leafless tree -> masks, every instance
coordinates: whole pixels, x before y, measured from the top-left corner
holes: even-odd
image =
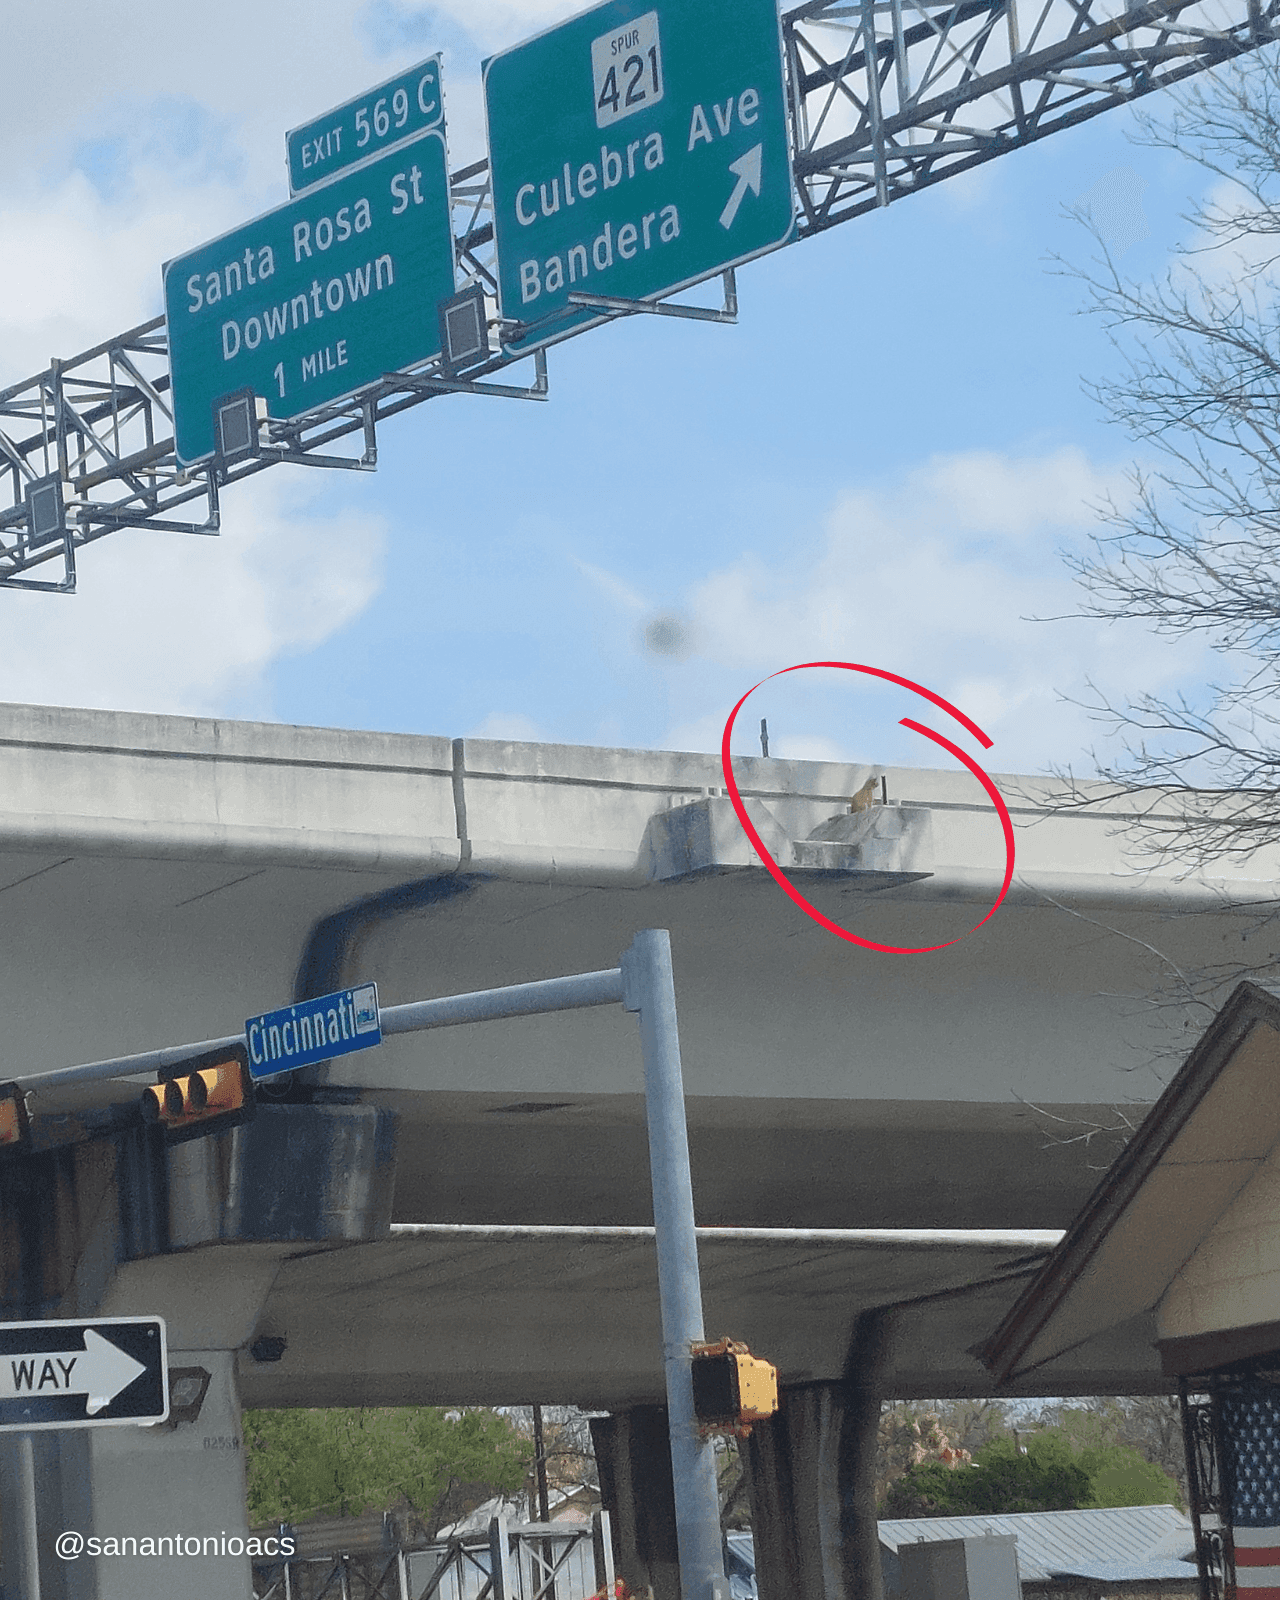
[[[1099,253],[1088,268],[1068,267],[1085,284],[1089,308],[1108,328],[1119,359],[1118,375],[1091,386],[1104,411],[1140,442],[1156,467],[1134,470],[1132,500],[1107,503],[1090,552],[1067,556],[1085,590],[1084,615],[1138,621],[1164,634],[1202,636],[1217,654],[1222,672],[1199,693],[1165,698],[1145,691],[1119,701],[1094,690],[1090,708],[1121,735],[1121,755],[1095,764],[1112,795],[1139,801],[1135,839],[1150,858],[1191,872],[1280,842],[1280,273],[1280,57],[1268,48],[1200,79],[1174,101],[1172,114],[1142,120],[1139,141],[1187,156],[1217,180],[1188,218],[1196,232],[1159,281],[1140,283],[1124,276],[1096,227]],[[1066,802],[1084,806],[1097,801],[1075,788]]]
[[[1087,207],[1076,211],[1098,245],[1088,265],[1060,264],[1084,286],[1087,309],[1107,327],[1117,357],[1112,375],[1089,386],[1105,413],[1139,443],[1145,465],[1132,469],[1130,495],[1105,501],[1091,545],[1065,555],[1081,586],[1080,613],[1103,620],[1140,623],[1166,636],[1200,638],[1213,653],[1214,669],[1200,688],[1167,696],[1142,688],[1118,697],[1091,685],[1085,705],[1116,738],[1114,755],[1089,754],[1100,783],[1080,784],[1070,768],[1058,771],[1054,811],[1103,807],[1132,817],[1123,826],[1133,863],[1212,877],[1215,865],[1245,866],[1258,851],[1280,848],[1280,55],[1270,46],[1206,74],[1139,119],[1138,141],[1185,157],[1206,177],[1205,198],[1186,215],[1192,231],[1162,276],[1143,281],[1127,275]],[[1135,1005],[1162,1010],[1175,1024],[1165,1053],[1175,1058],[1188,1029],[1200,1029],[1240,978],[1280,978],[1280,901],[1266,881],[1275,871],[1255,861],[1260,891],[1251,907],[1235,901],[1241,940],[1223,938],[1192,967],[1175,964],[1151,933],[1152,981]]]
[[[582,1484],[598,1487],[599,1480],[589,1426],[589,1414],[573,1406],[542,1407],[543,1447],[548,1484],[553,1489],[572,1488]],[[517,1430],[528,1439],[533,1437],[532,1407],[512,1407],[507,1409]],[[535,1469],[531,1463],[528,1483],[533,1484]],[[534,1492],[531,1487],[528,1491],[531,1507],[534,1502]]]

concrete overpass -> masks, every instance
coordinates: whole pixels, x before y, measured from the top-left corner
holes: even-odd
[[[262,1009],[372,976],[385,1004],[612,966],[637,929],[669,927],[675,955],[691,1144],[710,1326],[750,1339],[795,1383],[834,1385],[873,1368],[877,1394],[984,1392],[991,1380],[967,1349],[991,1329],[1097,1181],[1095,1148],[1069,1137],[1158,1092],[1157,1051],[1176,1046],[1181,1015],[1135,1009],[1156,978],[1152,946],[1181,966],[1210,962],[1244,926],[1232,908],[1266,895],[1275,862],[1219,883],[1132,872],[1124,856],[1122,807],[1053,814],[1036,779],[999,779],[1018,826],[1019,875],[1007,905],[974,937],[932,955],[900,957],[848,947],[799,914],[749,855],[713,757],[374,734],[12,706],[0,709],[0,908],[9,990],[0,1075],[27,1080],[69,1064],[228,1034]],[[152,1505],[216,1504],[234,1520],[235,1483],[204,1437],[238,1439],[238,1397],[252,1404],[571,1401],[620,1411],[662,1399],[649,1211],[651,1207],[634,1021],[612,1008],[408,1035],[323,1073],[228,1137],[175,1147],[158,1167],[130,1128],[137,1088],[33,1089],[36,1155],[1,1173],[7,1317],[164,1312],[174,1352],[216,1374],[201,1421],[166,1434],[43,1435],[39,1443],[44,1498],[102,1521],[147,1489]],[[749,759],[734,768],[758,828],[826,914],[883,942],[926,945],[966,931],[994,899],[1004,862],[993,808],[966,773]],[[144,1595],[143,1576],[52,1567],[49,1593]],[[1160,1374],[1104,1362],[1061,1379],[1079,1392],[1158,1386]],[[883,772],[890,804],[845,821],[849,795]],[[249,1346],[271,1332],[287,1339],[283,1360],[254,1362]],[[990,1231],[987,1237],[921,1238],[882,1230]]]

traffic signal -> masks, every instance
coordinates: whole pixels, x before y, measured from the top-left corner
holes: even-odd
[[[695,1415],[703,1434],[733,1434],[743,1438],[750,1434],[752,1425],[773,1415],[778,1409],[777,1371],[770,1363],[752,1356],[746,1344],[726,1338],[712,1343],[693,1344],[692,1380]]]
[[[160,1072],[157,1083],[143,1091],[142,1112],[144,1120],[163,1127],[169,1144],[222,1131],[251,1118],[255,1109],[254,1090],[249,1072],[247,1051],[243,1044],[206,1052]]]
[[[0,1156],[16,1153],[29,1145],[29,1122],[24,1094],[15,1083],[0,1085]]]

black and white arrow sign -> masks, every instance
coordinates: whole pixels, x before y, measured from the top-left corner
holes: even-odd
[[[163,1319],[150,1317],[0,1324],[0,1430],[148,1423],[164,1420],[168,1413],[166,1340]]]

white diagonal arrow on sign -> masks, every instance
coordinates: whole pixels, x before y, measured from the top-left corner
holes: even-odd
[[[0,1364],[0,1400],[61,1394],[86,1395],[86,1414],[92,1416],[112,1402],[118,1394],[146,1370],[146,1366],[90,1328],[83,1331],[83,1353],[70,1350],[8,1354]]]
[[[761,183],[762,143],[758,143],[729,165],[729,171],[737,175],[737,182],[719,218],[720,225],[726,229],[731,228],[748,187],[755,196],[760,195]]]

